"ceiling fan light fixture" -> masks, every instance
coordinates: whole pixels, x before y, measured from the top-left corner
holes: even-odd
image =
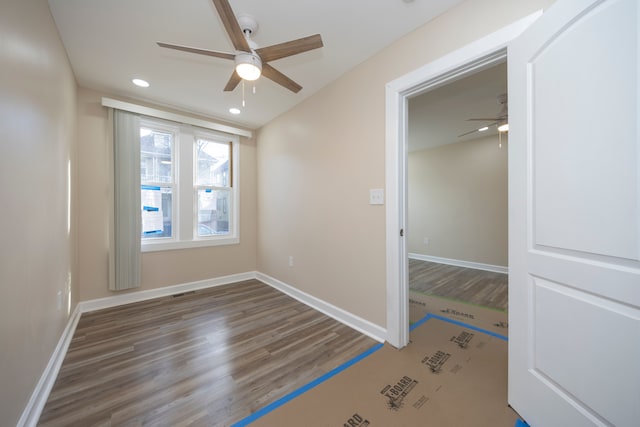
[[[262,63],[260,59],[256,54],[243,52],[236,55],[235,57],[236,67],[236,71],[238,75],[243,79],[248,81],[252,81],[256,80],[260,77],[262,68]]]
[[[504,124],[499,125],[497,129],[500,132],[508,132],[509,130],[509,125],[508,123],[504,123]]]

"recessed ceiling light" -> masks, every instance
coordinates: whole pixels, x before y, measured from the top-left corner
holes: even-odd
[[[140,87],[144,87],[145,88],[150,86],[148,82],[144,80],[135,78],[131,80],[134,84]]]
[[[485,127],[479,128],[478,131],[481,132],[485,131],[489,129],[486,125]]]
[[[236,115],[241,113],[240,109],[236,108],[230,108],[229,111],[231,114],[235,114]]]

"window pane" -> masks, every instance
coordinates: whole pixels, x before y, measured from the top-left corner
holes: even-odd
[[[141,154],[141,182],[166,183],[172,183],[172,144],[173,134],[141,127],[140,132]]]
[[[172,188],[155,186],[141,185],[142,239],[172,237]]]
[[[216,190],[209,188],[205,189],[198,189],[197,204],[198,202],[198,210],[197,235],[200,237],[229,234],[229,222],[230,190]]]
[[[230,181],[229,165],[231,144],[198,139],[196,142],[196,185],[201,185],[221,187],[230,187]]]

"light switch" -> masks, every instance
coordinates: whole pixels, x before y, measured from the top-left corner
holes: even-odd
[[[382,189],[370,189],[370,193],[369,202],[370,205],[383,205],[384,203],[384,190]]]

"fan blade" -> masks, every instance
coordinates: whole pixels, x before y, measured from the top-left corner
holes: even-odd
[[[224,89],[224,91],[232,91],[235,89],[242,79],[241,78],[234,70],[231,76]]]
[[[474,130],[458,135],[458,137],[462,137],[476,132],[480,132],[479,129],[474,129]],[[485,126],[488,127],[489,127],[497,125],[500,122],[496,121]],[[473,119],[468,119],[471,120]]]
[[[301,86],[268,64],[263,62],[262,69],[262,74],[266,77],[297,94],[302,88]]]
[[[234,60],[235,56],[234,54],[214,51],[202,49],[185,46],[169,44],[161,42],[157,42],[158,46],[192,53],[204,55],[221,58],[227,59]]]
[[[493,118],[474,118],[466,119],[466,121],[496,121],[504,119],[501,117],[495,117]]]
[[[462,137],[476,132],[480,132],[476,129],[473,130],[465,133],[464,133],[460,135],[458,135],[458,137]]]
[[[262,48],[256,49],[255,51],[260,57],[263,62],[267,62],[298,54],[315,49],[323,47],[322,37],[318,34],[314,35]]]
[[[251,49],[237,20],[228,0],[212,0],[216,8],[226,30],[235,49],[239,51],[247,52],[251,52]]]

